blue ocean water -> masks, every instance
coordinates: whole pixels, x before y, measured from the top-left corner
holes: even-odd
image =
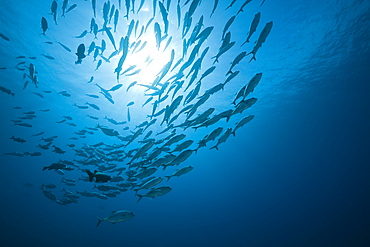
[[[182,38],[185,16],[194,1],[180,1],[181,17],[178,29],[177,2],[163,1],[169,21],[168,37],[164,33],[165,27],[159,2],[155,1],[155,17],[140,38],[148,44],[139,52],[133,52],[133,44],[122,67],[122,72],[133,64],[140,70],[135,76],[121,75],[119,79],[122,88],[110,92],[114,105],[102,93],[97,84],[106,90],[118,85],[115,70],[124,51],[105,61],[116,49],[104,28],[104,1],[97,0],[95,19],[98,26],[96,36],[90,32],[90,24],[94,14],[91,1],[68,1],[67,9],[78,4],[62,17],[63,0],[57,1],[56,25],[51,12],[52,1],[1,1],[0,85],[15,95],[1,92],[1,172],[0,190],[2,198],[0,220],[1,224],[0,239],[1,246],[179,246],[370,246],[369,156],[370,136],[369,72],[370,58],[370,1],[364,1],[252,1],[236,16],[244,1],[237,1],[227,10],[232,1],[220,1],[211,19],[214,1],[201,0],[194,12],[188,33]],[[198,97],[214,86],[223,82],[234,58],[244,50],[247,54],[253,50],[266,23],[273,21],[272,30],[256,54],[256,61],[249,61],[253,55],[246,56],[232,70],[240,73],[201,105],[191,119],[211,108],[216,108],[211,116],[236,107],[232,103],[236,94],[257,73],[263,73],[262,79],[248,98],[255,97],[259,101],[242,113],[233,115],[227,123],[224,118],[211,126],[197,129],[176,127],[176,134],[186,134],[185,140],[194,140],[191,149],[196,149],[199,141],[217,127],[232,128],[243,118],[251,114],[255,116],[253,120],[240,128],[215,150],[210,150],[220,136],[200,149],[179,165],[158,170],[153,176],[159,177],[168,176],[180,168],[188,166],[195,167],[190,173],[162,181],[158,186],[169,186],[173,191],[153,199],[144,197],[140,202],[131,187],[115,197],[101,198],[84,196],[76,192],[100,192],[93,186],[104,184],[78,180],[87,176],[83,169],[102,170],[110,165],[126,169],[121,176],[128,182],[127,170],[138,171],[137,167],[129,168],[130,156],[121,161],[111,151],[123,150],[127,153],[143,146],[139,141],[152,129],[151,137],[158,141],[170,135],[171,130],[163,134],[154,135],[167,127],[167,122],[162,125],[163,115],[141,135],[126,147],[116,147],[128,142],[103,133],[96,125],[116,130],[122,138],[138,131],[137,125],[149,119],[156,97],[146,105],[142,105],[155,90],[145,92],[145,85],[151,85],[174,51],[175,57],[171,69],[183,53],[183,40],[188,41],[203,14],[203,29],[214,26],[213,31],[201,47],[196,59],[209,47],[196,79],[185,93],[184,88],[192,76],[186,77],[192,65],[185,70],[184,85],[175,96],[187,96],[206,69],[216,66],[215,70],[202,80]],[[114,33],[114,14],[108,26],[118,50],[120,38],[126,36],[130,22],[135,21],[129,44],[139,41],[140,32],[153,15],[153,1],[143,1],[141,12],[126,15],[126,2],[110,1],[109,5],[119,9],[118,30]],[[222,35],[225,25],[234,14],[235,19],[228,29],[235,45],[221,56],[218,63],[212,63],[222,44]],[[133,219],[115,224],[103,221],[97,228],[97,217],[104,218],[118,210],[130,210],[136,215]],[[61,173],[42,169],[61,159],[74,162],[74,170]],[[93,40],[98,47],[78,65],[76,53],[79,45],[84,44],[87,51]],[[191,45],[179,66],[165,75],[158,88],[173,76],[190,56],[198,41]],[[254,17],[259,11],[261,15],[260,22],[249,43],[242,46]],[[161,96],[170,95],[158,107],[157,112],[170,104],[174,89],[167,88]],[[154,27],[157,22],[163,39],[158,50]],[[80,198],[62,206],[67,193],[63,189]],[[56,136],[47,150],[39,147],[48,143],[40,140]],[[76,180],[75,186],[68,186],[62,181],[62,177]],[[41,25],[42,16],[47,20],[48,26],[44,37]],[[141,1],[132,1],[129,9],[138,10]],[[57,188],[40,190],[41,184],[55,184]],[[178,125],[186,120],[182,114],[174,123]],[[113,125],[105,117],[127,124]],[[25,144],[11,140],[12,136],[24,139]],[[32,127],[14,125],[18,119]],[[64,154],[53,152],[53,145],[62,149]],[[32,65],[37,79],[29,78]],[[114,177],[119,173],[110,169],[106,173]],[[91,108],[86,102],[97,105],[101,110]],[[40,152],[41,156],[31,156],[26,153]],[[83,163],[90,160],[98,160],[94,165]],[[44,196],[49,190],[56,198]],[[128,85],[136,80],[137,84],[127,90]],[[139,179],[130,185],[139,188]],[[87,33],[83,38],[77,38],[85,29]],[[75,133],[83,130],[91,132],[80,135]],[[109,182],[103,185],[116,186],[117,182]],[[102,39],[107,45],[102,54]],[[101,142],[105,144],[96,148],[91,146]],[[145,61],[149,55],[153,61],[149,64]],[[78,156],[79,152],[86,153],[88,157]],[[82,110],[74,105],[90,107]],[[149,190],[142,190],[137,194],[146,194]],[[94,99],[85,94],[99,95]],[[171,36],[168,48],[163,49]],[[181,103],[175,113],[184,107]],[[102,65],[96,70],[99,59]],[[96,62],[93,57],[97,49]],[[135,161],[146,160],[146,156]]]

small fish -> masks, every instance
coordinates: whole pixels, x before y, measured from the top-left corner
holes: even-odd
[[[89,81],[86,83],[90,83],[94,80],[94,76],[91,76]]]
[[[132,82],[128,87],[127,86],[126,92],[132,87],[137,84],[137,81]]]
[[[94,98],[99,98],[99,96],[98,95],[86,94],[88,96]]]
[[[67,7],[68,3],[68,0],[64,0],[62,6],[62,17],[65,17],[65,11]]]
[[[130,110],[130,108],[126,108],[128,109],[127,114],[127,118],[129,123],[131,121]]]
[[[41,93],[33,92],[32,93],[34,94],[40,97],[40,98],[44,98],[44,97]]]
[[[119,89],[124,85],[122,84],[118,84],[114,86],[110,89],[106,91],[115,91]]]
[[[90,103],[86,102],[85,104],[89,105],[91,107],[96,110],[100,110],[100,109],[97,105]]]
[[[15,95],[11,90],[4,87],[0,86],[0,91],[1,91],[10,95],[14,96]]]
[[[66,51],[71,52],[71,49],[59,42],[56,43],[59,43]]]
[[[99,118],[94,116],[88,115],[87,116],[95,120],[98,120]]]
[[[4,34],[0,33],[0,37],[7,41],[10,41],[10,39],[6,36]]]
[[[75,36],[75,38],[83,38],[85,36],[87,36],[85,35],[89,32],[86,30],[84,30],[79,36]]]
[[[134,105],[134,102],[132,101],[128,103],[127,106],[128,107]]]
[[[80,109],[87,109],[90,107],[86,106],[80,106],[74,103],[73,106],[75,106],[79,108]]]
[[[66,91],[61,91],[57,94],[60,94],[66,97],[70,97],[72,95],[70,94]]]
[[[26,140],[24,140],[24,139],[12,136],[10,139],[14,140],[14,141],[22,143],[26,142]]]
[[[48,28],[48,22],[47,21],[43,16],[41,20],[41,25],[43,32],[42,34],[45,35],[45,31],[46,32]]]
[[[99,60],[95,69],[95,71],[99,69],[99,68],[102,64],[102,59],[99,59]]]
[[[71,11],[72,10],[77,7],[77,4],[74,4],[70,6],[66,12],[67,13]]]
[[[85,46],[83,43],[79,45],[77,49],[77,53],[76,54],[78,58],[76,62],[74,63],[77,64],[81,64],[83,58],[84,58],[87,56],[83,53],[85,53]]]
[[[55,58],[49,55],[42,54],[43,56],[51,60],[55,60]]]

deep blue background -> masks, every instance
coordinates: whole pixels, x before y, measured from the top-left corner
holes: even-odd
[[[370,69],[369,34],[363,30],[369,30],[369,3],[356,23],[348,23],[351,32],[356,34],[348,45],[344,34],[325,47],[319,47],[297,72],[295,77],[285,78],[278,86],[273,83],[259,97],[262,107],[257,111],[255,119],[245,127],[238,130],[235,137],[220,145],[220,150],[202,150],[186,163],[196,167],[191,173],[169,183],[174,190],[164,197],[151,200],[144,198],[138,205],[132,194],[128,193],[108,201],[86,198],[81,199],[79,203],[63,207],[55,204],[44,198],[38,187],[44,180],[38,171],[50,157],[43,157],[36,163],[28,158],[1,156],[0,203],[0,246],[8,246],[156,246],[221,246],[370,246],[370,152]],[[134,211],[136,217],[132,220],[114,225],[104,222],[97,229],[95,216],[105,217],[111,210],[127,209]],[[7,137],[12,130],[5,121],[8,108],[3,107],[1,137]],[[1,144],[5,154],[14,144],[4,138]],[[10,96],[2,93],[0,97],[3,106],[14,105],[7,103]],[[291,63],[282,61],[281,67],[289,72]],[[284,52],[276,49],[273,54],[284,59]],[[323,50],[328,51],[319,59],[313,54],[321,54]],[[28,182],[34,183],[34,188],[21,185]],[[342,54],[341,46],[352,47]],[[294,88],[294,94],[283,88]],[[280,25],[279,31],[285,31]],[[2,85],[9,83],[2,80]]]

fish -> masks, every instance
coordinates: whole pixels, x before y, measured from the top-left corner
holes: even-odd
[[[249,40],[253,34],[256,30],[258,26],[260,20],[261,14],[259,11],[254,17],[252,21],[251,25],[249,29],[248,35],[246,39],[242,44],[241,46],[242,46],[246,43],[250,41]]]
[[[0,86],[0,91],[1,91],[7,94],[14,96],[16,94],[14,93],[9,89],[2,86]]]
[[[249,93],[253,92],[255,88],[258,84],[260,81],[262,77],[262,73],[257,73],[248,83],[248,84],[243,95],[243,101],[249,94]]]
[[[243,12],[243,8],[249,3],[253,0],[246,0],[241,6],[236,15],[237,15],[241,12]]]
[[[115,91],[119,89],[124,85],[122,84],[118,84],[114,86],[110,89],[106,91]]]
[[[232,132],[232,128],[228,128],[222,135],[218,140],[216,145],[210,148],[211,149],[216,148],[214,149],[218,150],[218,147],[221,143],[226,142],[226,141],[231,134]]]
[[[96,110],[100,110],[100,109],[97,105],[90,103],[86,102],[85,104],[89,105],[91,107]]]
[[[162,196],[172,191],[172,188],[171,188],[167,186],[161,186],[163,187],[154,188],[150,189],[152,190],[148,192],[144,195],[136,194],[139,198],[137,202],[138,202],[144,197],[151,197],[152,199],[159,196]]]
[[[99,69],[99,68],[102,64],[102,60],[100,59],[97,64],[96,69],[95,67],[95,71]]]
[[[92,5],[93,12],[95,19],[96,17],[96,0],[93,0],[91,1]]]
[[[99,96],[98,95],[88,94],[84,94],[92,98],[99,98]]]
[[[44,169],[43,167],[42,171],[49,170],[65,170],[69,171],[74,170],[72,167],[68,167],[68,166],[62,163],[53,163],[49,166],[44,166]]]
[[[56,21],[57,17],[57,11],[58,5],[56,1],[57,0],[53,0],[51,7],[51,13],[53,16],[54,21],[57,26],[57,19]]]
[[[42,54],[42,55],[50,60],[55,60],[55,58],[49,55]]]
[[[133,81],[135,82],[130,83],[126,90],[126,92],[132,87],[137,84],[137,81]]]
[[[65,11],[67,7],[68,3],[68,0],[63,0],[62,7],[62,17],[65,17]]]
[[[43,31],[42,35],[43,34],[45,37],[45,32],[47,31],[48,27],[48,23],[46,19],[47,18],[42,17],[41,20],[41,27]]]
[[[77,4],[74,4],[70,6],[66,12],[67,13],[76,8],[77,6]]]
[[[214,3],[212,11],[210,15],[210,19],[211,18],[215,11],[218,5],[219,1],[220,0],[214,0]]]
[[[134,105],[134,102],[132,101],[128,103],[127,106],[128,107]]]
[[[241,113],[245,110],[249,108],[254,104],[256,103],[257,99],[258,98],[249,98],[251,99],[243,100],[237,104],[236,108],[235,109],[232,113],[232,115],[239,114],[237,113]]]
[[[66,46],[63,44],[59,42],[57,42],[59,45],[63,47],[66,51],[71,52],[71,49]]]
[[[129,220],[136,216],[134,214],[134,213],[130,211],[126,210],[123,210],[119,211],[112,211],[112,214],[103,219],[97,218],[98,220],[98,222],[96,226],[97,228],[101,223],[103,221],[109,222],[113,224],[114,224],[118,222],[121,222]],[[125,0],[128,1],[130,0]]]
[[[75,106],[80,109],[87,109],[90,107],[86,106],[81,106],[74,103],[73,106]]]
[[[232,64],[229,70],[226,74],[226,77],[229,73],[230,74],[234,73],[232,71],[233,67],[239,63],[246,55],[246,52],[241,52],[241,53],[237,55],[231,64]]]
[[[35,92],[31,92],[41,98],[45,98],[44,97],[41,93]]]
[[[252,57],[249,62],[253,61],[251,60],[256,60],[256,54],[259,49],[266,40],[266,39],[271,31],[271,30],[273,26],[273,22],[272,21],[267,23],[261,32],[256,42],[254,47],[251,52],[250,52],[246,55],[252,54]]]
[[[87,173],[89,177],[89,180],[91,183],[94,179],[95,177],[95,182],[103,182],[101,183],[108,182],[111,178],[112,177],[104,173],[96,171],[96,170],[93,172],[89,171],[91,170],[86,169],[86,173]]]
[[[41,131],[43,132],[40,132],[31,136],[35,137],[33,136],[39,136],[45,133],[46,132]]]
[[[7,36],[2,33],[0,33],[0,37],[7,41],[11,41],[10,40]]]
[[[154,25],[154,31],[156,42],[156,46],[159,51],[161,41],[162,39],[161,34],[161,30],[159,24],[156,22]]]
[[[226,32],[230,26],[231,26],[234,21],[236,17],[236,15],[235,15],[231,17],[227,22],[224,27],[222,34],[222,39],[226,38],[225,37]]]
[[[21,138],[12,136],[10,139],[13,139],[11,140],[21,143],[23,143],[27,141]]]
[[[232,0],[230,4],[230,6],[229,4],[225,10],[229,9],[230,8],[235,4],[236,0]]]
[[[112,34],[109,29],[110,28],[105,28],[105,31],[113,46],[115,50],[117,50],[114,38]]]
[[[234,137],[235,135],[236,130],[248,123],[252,120],[253,120],[254,116],[255,115],[249,115],[238,122],[231,133],[232,133]]]
[[[89,31],[85,30],[78,36],[75,36],[75,38],[82,38],[86,36],[88,32]]]
[[[77,52],[74,54],[76,54],[78,59],[77,60],[75,63],[76,64],[81,64],[82,60],[82,59],[86,57],[85,52],[85,46],[83,43],[79,45],[77,49]]]
[[[188,166],[177,170],[176,172],[169,176],[165,176],[167,179],[168,182],[172,176],[173,178],[174,176],[178,177],[188,173],[193,170],[194,167],[190,166]]]
[[[119,10],[117,9],[115,10],[114,19],[114,31],[115,33],[117,28],[119,17]]]

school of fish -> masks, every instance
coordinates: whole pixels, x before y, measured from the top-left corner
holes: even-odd
[[[47,124],[57,129],[62,123],[71,127],[69,142],[64,146],[54,144],[58,136],[46,136],[46,130],[35,133],[33,121],[40,114],[48,114],[53,108],[26,110],[16,119],[12,119],[14,132],[9,134],[9,139],[22,145],[26,142],[32,142],[20,128],[26,129],[32,138],[41,138],[33,152],[9,152],[4,154],[21,157],[40,156],[50,151],[55,153],[55,162],[39,167],[44,173],[55,172],[60,174],[63,193],[58,195],[55,188],[61,186],[52,183],[40,185],[40,189],[46,198],[60,205],[76,204],[81,197],[92,197],[105,200],[131,190],[139,201],[163,196],[172,191],[168,181],[186,174],[197,168],[197,152],[205,147],[218,150],[230,137],[236,135],[237,130],[253,120],[254,116],[247,111],[258,101],[252,94],[262,78],[262,72],[252,73],[237,69],[242,63],[244,68],[257,59],[257,54],[272,30],[273,21],[260,25],[261,13],[257,12],[241,29],[245,34],[244,43],[233,41],[230,28],[253,2],[258,2],[255,7],[260,8],[266,1],[250,0],[232,0],[227,4],[214,0],[212,5],[207,8],[205,1],[191,0],[172,2],[168,0],[126,0],[90,1],[54,0],[50,2],[50,12],[43,14],[37,35],[43,35],[45,44],[63,49],[66,53],[74,53],[76,59],[70,63],[86,70],[86,63],[94,63],[90,79],[79,83],[86,84],[91,90],[82,96],[83,101],[69,106],[70,112],[76,111],[85,116],[90,126],[75,121],[72,114],[62,115],[59,121]],[[23,88],[14,88],[1,81],[0,90],[4,94],[0,97],[17,97],[17,90],[30,90],[34,97],[43,99],[52,93],[65,98],[73,98],[72,90],[55,91],[45,86],[39,78],[42,71],[38,71],[38,63],[45,62],[52,63],[59,58],[52,54],[41,54],[37,56],[16,56],[18,62],[14,67],[22,74]],[[79,10],[90,13],[89,26],[69,39],[79,40],[77,47],[67,47],[64,41],[48,39],[49,34],[57,31],[63,20]],[[131,219],[135,216],[132,211],[120,210],[102,219],[98,218],[98,227],[102,221],[114,223]],[[118,120],[108,115],[122,98],[131,99],[119,112],[125,112],[125,119]],[[222,108],[209,104],[229,88],[237,87],[231,100],[223,99]],[[160,61],[164,65],[145,83],[140,76],[153,72],[148,67]],[[207,23],[218,23],[216,15],[230,15],[222,31]],[[96,81],[97,76],[103,67],[110,70],[109,81]],[[218,62],[226,58],[226,53],[233,55],[228,67],[218,66]],[[2,46],[12,42],[12,37],[0,32]],[[90,136],[102,134],[105,140],[97,143],[89,141]],[[92,183],[91,189],[82,191],[78,188],[80,183]],[[138,55],[144,59],[133,65],[131,58]],[[12,111],[22,111],[27,106],[14,106]],[[67,153],[73,153],[74,159],[62,158]],[[135,123],[138,115],[147,117]],[[141,95],[139,99],[132,97],[138,91]],[[1,67],[0,74],[11,68]],[[110,108],[106,109],[101,106],[109,102]],[[213,46],[217,46],[218,51],[212,54]],[[212,38],[220,43],[207,42]],[[160,57],[151,56],[159,52]],[[77,175],[78,179],[73,178],[72,174]],[[260,34],[255,34],[259,28]]]

